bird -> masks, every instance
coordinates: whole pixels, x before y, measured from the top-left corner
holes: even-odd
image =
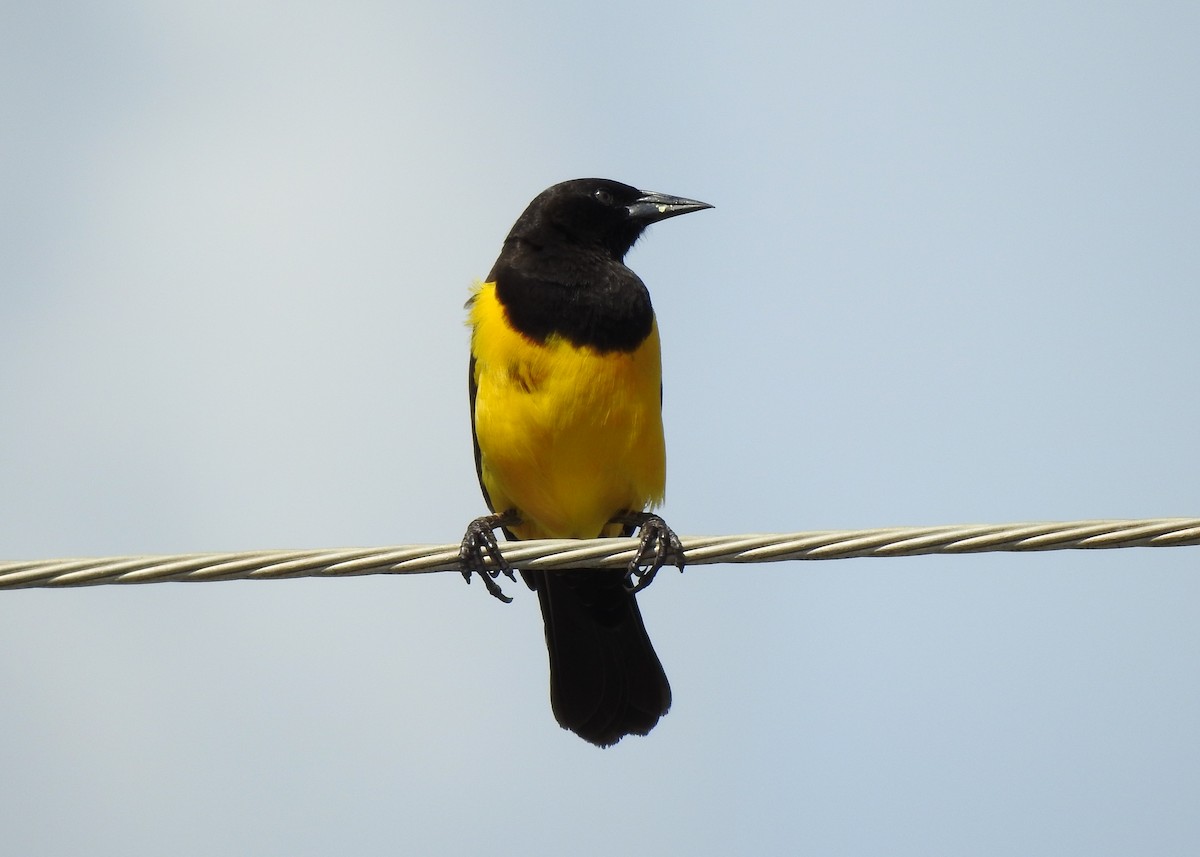
[[[477,572],[492,595],[511,602],[495,581],[501,571],[515,579],[494,538],[497,528],[509,539],[618,537],[640,532],[639,550],[627,569],[521,570],[523,580],[538,595],[549,659],[551,709],[559,725],[598,747],[610,747],[628,735],[647,735],[672,705],[670,684],[645,628],[635,596],[664,564],[685,566],[681,541],[661,517],[650,511],[664,501],[665,473],[660,336],[648,289],[623,259],[650,224],[714,206],[696,200],[647,191],[609,179],[587,178],[556,183],[536,196],[513,225],[486,280],[475,286],[466,305],[471,336],[468,386],[476,473],[490,513],[470,522],[459,553],[464,577]]]

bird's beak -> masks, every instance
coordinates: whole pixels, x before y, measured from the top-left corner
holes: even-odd
[[[709,204],[695,200],[646,191],[639,191],[642,195],[626,208],[633,219],[647,225],[667,218],[714,207]]]

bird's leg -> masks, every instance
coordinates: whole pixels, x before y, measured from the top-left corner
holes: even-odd
[[[682,572],[685,561],[683,547],[678,537],[661,517],[653,513],[629,511],[613,517],[612,522],[640,529],[640,542],[637,554],[629,564],[625,580],[626,588],[635,593],[647,587],[664,564],[675,565]]]
[[[479,517],[469,524],[461,543],[459,557],[464,578],[470,584],[472,571],[478,573],[490,594],[505,603],[510,603],[512,598],[504,594],[500,587],[495,581],[502,571],[511,580],[515,580],[512,568],[502,555],[494,531],[498,528],[512,526],[520,523],[520,518],[515,509],[501,513]],[[494,565],[494,569],[486,568],[489,558]]]

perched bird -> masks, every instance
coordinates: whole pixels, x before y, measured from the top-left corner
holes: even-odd
[[[647,192],[607,179],[580,179],[556,184],[535,197],[512,228],[490,273],[468,301],[471,342],[469,385],[476,471],[491,514],[471,522],[461,548],[465,576],[478,571],[492,594],[508,602],[486,567],[485,557],[513,577],[498,549],[493,531],[500,527],[509,539],[580,538],[641,534],[640,553],[627,571],[587,569],[521,573],[527,584],[538,593],[549,655],[552,709],[560,725],[599,747],[611,746],[628,734],[646,735],[669,709],[672,691],[645,629],[635,596],[665,562],[684,567],[680,542],[661,518],[646,511],[662,502],[665,488],[665,449],[661,416],[662,387],[659,333],[647,288],[622,260],[646,227],[656,221],[712,207],[699,201]]]

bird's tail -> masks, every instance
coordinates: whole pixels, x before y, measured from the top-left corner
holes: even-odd
[[[559,724],[592,744],[607,748],[629,734],[646,735],[671,706],[671,692],[667,677],[648,636],[634,595],[626,589],[624,572],[588,569],[522,573],[539,595],[549,656],[552,709]]]

